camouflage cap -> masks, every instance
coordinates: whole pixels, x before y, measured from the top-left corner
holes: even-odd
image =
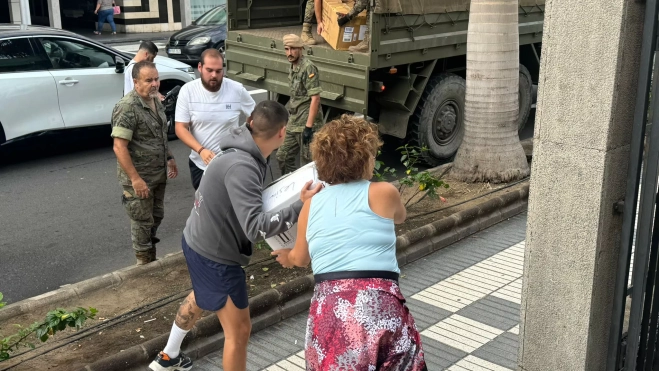
[[[283,37],[284,47],[302,48],[305,46],[304,45],[301,39],[298,35],[292,34],[288,34]]]

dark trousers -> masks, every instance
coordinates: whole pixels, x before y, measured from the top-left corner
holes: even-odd
[[[116,32],[116,28],[115,23],[113,18],[114,14],[114,9],[107,9],[105,10],[99,10],[98,13],[98,32],[102,32],[103,27],[105,22],[108,22],[111,26],[111,28],[112,32]]]
[[[198,168],[195,163],[191,160],[189,160],[189,165],[192,183],[194,189],[197,190],[200,184],[202,176],[203,176],[204,170]]]

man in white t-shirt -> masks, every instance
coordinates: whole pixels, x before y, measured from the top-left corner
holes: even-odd
[[[134,84],[132,76],[132,72],[133,66],[137,63],[142,61],[146,61],[153,62],[158,53],[158,48],[153,42],[149,41],[143,41],[140,45],[138,50],[135,56],[129,63],[126,67],[124,71],[124,96],[134,89]]]
[[[178,96],[175,115],[176,135],[184,143],[192,149],[189,161],[192,183],[195,190],[199,187],[200,182],[207,165],[217,153],[221,151],[219,143],[221,138],[228,133],[231,129],[239,126],[241,112],[249,119],[255,106],[255,102],[242,84],[223,77],[224,71],[223,66],[224,62],[223,57],[217,49],[208,49],[202,53],[198,67],[201,77],[185,84],[181,89]]]

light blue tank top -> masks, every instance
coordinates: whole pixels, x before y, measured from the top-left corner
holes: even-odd
[[[333,272],[373,270],[382,271],[400,272],[396,258],[396,238],[393,220],[379,216],[372,211],[368,203],[369,181],[363,180],[327,187],[312,198],[309,215],[306,236],[308,241],[313,273],[318,274]]]

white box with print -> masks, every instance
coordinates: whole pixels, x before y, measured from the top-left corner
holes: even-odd
[[[266,212],[275,213],[290,205],[300,199],[300,194],[302,189],[306,182],[313,180],[312,187],[316,186],[319,181],[315,163],[311,162],[294,172],[281,177],[267,187],[263,193],[263,210]],[[287,231],[275,236],[268,238],[265,240],[273,250],[285,249],[294,247],[297,234],[297,222],[294,222]]]

